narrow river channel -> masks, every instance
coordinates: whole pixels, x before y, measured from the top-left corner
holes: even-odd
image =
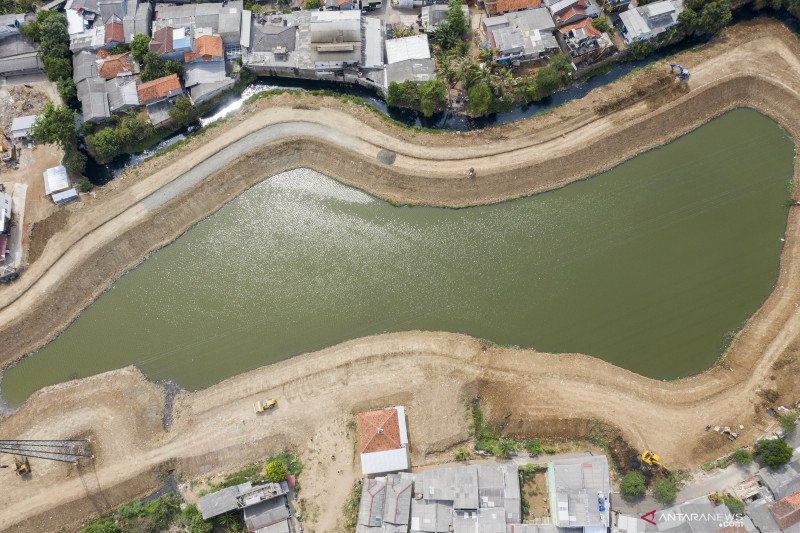
[[[672,379],[699,372],[715,363],[727,340],[766,299],[776,279],[786,222],[794,145],[777,123],[751,110],[735,110],[664,147],[648,152],[606,173],[555,191],[491,206],[455,210],[393,206],[309,170],[297,170],[263,181],[122,278],[53,343],[4,372],[1,394],[14,406],[42,386],[136,363],[152,379],[172,378],[188,390],[204,387],[240,372],[350,339],[388,331],[439,330],[465,333],[500,343],[554,352],[586,353],[654,378]]]

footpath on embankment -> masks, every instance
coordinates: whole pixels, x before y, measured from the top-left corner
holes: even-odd
[[[745,427],[741,438],[746,442],[762,431],[761,393],[770,388],[782,399],[797,398],[800,344],[796,339],[800,322],[800,217],[791,210],[776,290],[740,333],[722,363],[700,375],[672,382],[650,380],[590,357],[482,347],[476,340],[457,334],[410,332],[360,339],[237,376],[205,390],[179,394],[170,431],[160,425],[165,391],[131,368],[47,388],[33,395],[15,414],[0,420],[0,433],[11,438],[93,437],[98,457],[89,469],[36,463],[36,476],[27,483],[14,482],[7,470],[0,472],[1,484],[14,483],[15,490],[0,493],[0,523],[13,530],[54,530],[148,491],[158,483],[151,472],[175,468],[186,477],[207,475],[288,446],[306,450],[310,438],[342,432],[342,419],[358,409],[398,402],[407,403],[414,464],[424,464],[429,455],[465,439],[464,398],[480,394],[491,417],[508,419],[508,431],[570,437],[592,419],[617,427],[632,446],[655,446],[674,466],[691,465],[723,454],[732,444],[702,430],[707,423]],[[265,99],[175,151],[131,170],[82,209],[70,211],[70,225],[55,233],[18,282],[0,291],[0,344],[5,365],[52,338],[117,277],[256,182],[289,168],[308,167],[384,198],[418,204],[461,206],[493,202],[550,189],[587,177],[682,134],[734,107],[749,106],[777,120],[797,142],[800,137],[800,46],[796,37],[776,22],[754,21],[731,28],[709,45],[682,54],[679,61],[693,71],[687,92],[649,95],[620,110],[600,116],[597,104],[628,95],[625,89],[650,73],[642,71],[536,119],[466,134],[416,132],[396,126],[355,105],[294,94]],[[320,520],[338,515],[345,495],[333,490],[326,464],[309,468],[308,497],[320,496]],[[282,407],[268,419],[252,419],[252,401],[277,396]],[[475,179],[466,175],[469,166],[477,170]]]

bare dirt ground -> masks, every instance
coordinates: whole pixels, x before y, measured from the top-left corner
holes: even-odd
[[[23,247],[29,249],[29,236],[31,228],[41,221],[47,218],[57,210],[52,201],[45,195],[42,174],[48,168],[59,165],[64,154],[58,147],[51,145],[29,147],[16,142],[16,156],[13,165],[0,165],[0,183],[4,184],[7,190],[12,190],[12,183],[23,183],[28,185],[25,213],[25,227],[23,231]],[[47,102],[61,103],[53,83],[34,75],[33,77],[7,80],[0,86],[0,127],[10,139],[10,128],[14,117],[39,114]]]
[[[15,438],[93,436],[99,456],[90,470],[32,461],[35,476],[25,482],[0,469],[0,483],[15,489],[0,493],[0,523],[15,531],[48,531],[71,525],[158,486],[154,472],[174,469],[187,478],[208,476],[274,452],[295,448],[307,463],[301,495],[315,508],[316,531],[337,531],[336,520],[358,469],[348,423],[358,410],[401,403],[407,406],[413,465],[427,464],[467,438],[464,401],[480,395],[491,418],[506,420],[508,434],[550,437],[579,436],[593,420],[615,427],[633,447],[656,447],[671,467],[697,465],[759,435],[766,429],[763,405],[797,400],[800,385],[800,214],[791,210],[776,290],[740,333],[722,363],[700,375],[672,382],[651,380],[583,355],[553,355],[524,350],[490,348],[485,352],[476,340],[456,334],[411,332],[359,339],[237,376],[212,387],[178,396],[171,430],[162,430],[163,391],[132,368],[50,387],[33,395],[18,412],[0,421],[0,434]],[[601,117],[594,110],[599,103],[625,94],[644,71],[536,119],[463,135],[417,132],[392,125],[368,111],[333,100],[291,96],[267,99],[177,151],[140,166],[104,190],[49,242],[21,280],[0,292],[0,341],[5,362],[19,357],[58,332],[113,279],[251,185],[286,168],[309,167],[383,197],[437,205],[462,205],[492,202],[557,187],[588,176],[694,128],[733,107],[750,106],[778,120],[795,139],[800,139],[800,47],[796,37],[776,23],[760,21],[737,25],[712,44],[681,55],[680,62],[693,70],[688,92],[666,102],[657,96]],[[708,424],[745,427],[737,444],[702,429]],[[252,402],[265,397],[278,397],[280,407],[267,417],[254,418]],[[376,156],[382,148],[398,154],[393,166],[383,165]],[[467,166],[478,168],[477,179],[465,177]]]

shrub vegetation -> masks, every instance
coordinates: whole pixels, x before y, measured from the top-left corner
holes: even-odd
[[[764,464],[773,469],[776,469],[788,463],[791,459],[793,451],[791,447],[782,439],[759,440],[756,444],[755,453]]]

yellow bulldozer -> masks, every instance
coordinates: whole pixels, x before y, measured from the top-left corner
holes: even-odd
[[[255,413],[259,414],[272,409],[277,406],[277,399],[270,399],[268,400],[259,400],[255,405]]]

